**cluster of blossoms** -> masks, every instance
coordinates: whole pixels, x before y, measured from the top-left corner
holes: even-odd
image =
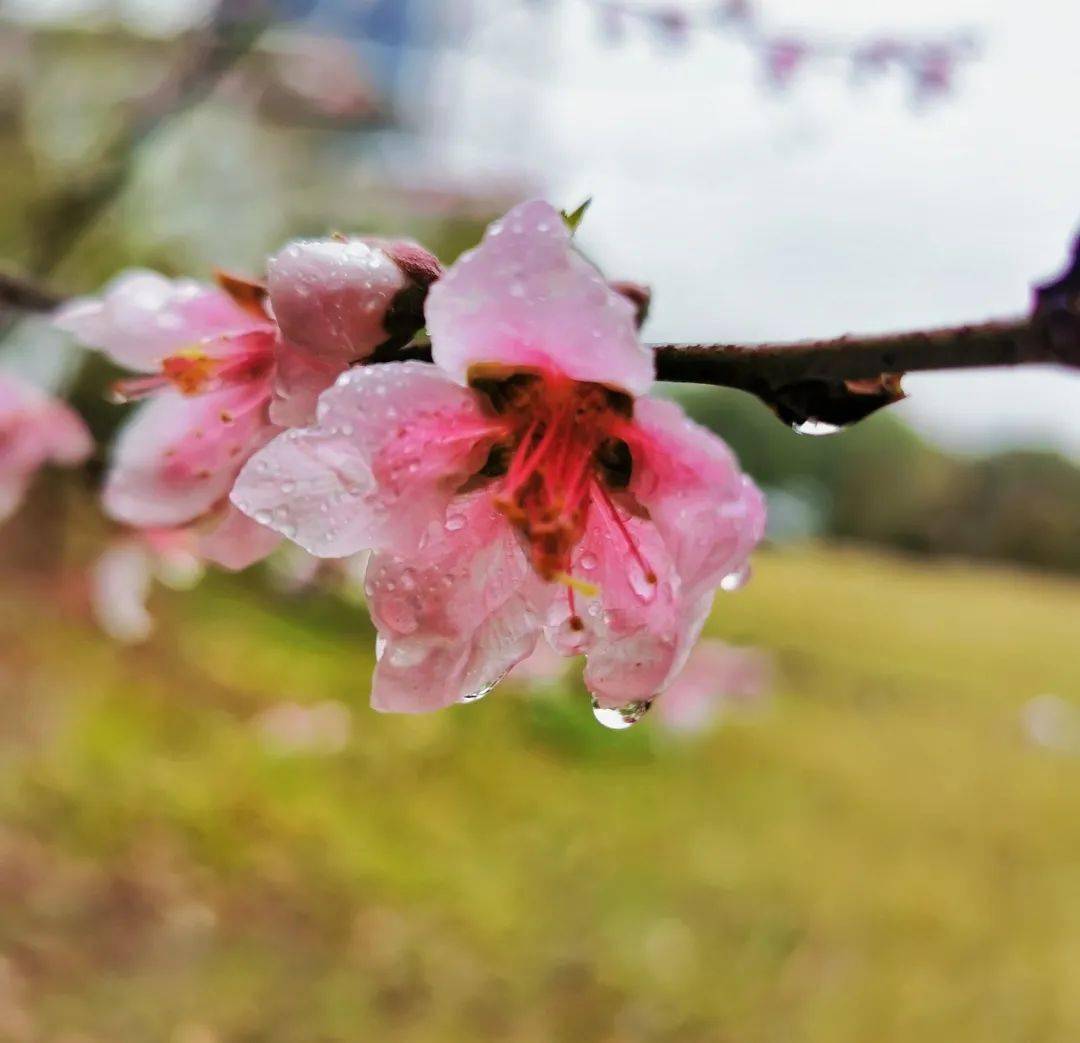
[[[759,5],[751,0],[715,0],[711,3],[689,5],[660,0],[650,3],[637,0],[587,0],[596,11],[602,33],[609,42],[620,42],[631,25],[650,31],[669,47],[686,47],[696,31],[712,30],[734,35],[754,52],[766,82],[776,89],[788,88],[811,64],[830,63],[846,70],[854,81],[896,72],[909,81],[913,100],[920,103],[950,93],[959,66],[975,54],[975,43],[970,34],[960,33],[938,38],[912,39],[880,34],[848,43],[774,31],[767,24]]]
[[[545,641],[561,656],[586,656],[585,679],[599,716],[632,722],[678,677],[704,624],[716,587],[738,585],[764,526],[764,500],[720,439],[687,419],[676,405],[647,396],[655,374],[652,352],[638,340],[635,302],[577,253],[563,217],[544,202],[518,205],[444,273],[433,257],[413,242],[339,239],[294,242],[270,260],[265,284],[223,276],[215,287],[138,271],[120,276],[99,299],[80,300],[62,310],[57,324],[141,375],[121,384],[123,397],[149,397],[120,435],[106,480],[103,503],[110,517],[142,533],[139,554],[144,563],[179,541],[198,558],[240,569],[268,555],[284,537],[317,558],[365,560],[364,589],[379,636],[371,703],[380,710],[420,712],[479,698]],[[424,325],[434,362],[393,359]]]

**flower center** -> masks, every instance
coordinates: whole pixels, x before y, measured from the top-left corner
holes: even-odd
[[[123,402],[137,400],[170,385],[186,396],[195,396],[226,387],[253,383],[269,378],[274,364],[274,351],[272,338],[260,332],[237,337],[228,354],[213,355],[197,346],[180,350],[162,360],[160,373],[122,380],[116,383],[112,390],[114,399]]]
[[[621,520],[608,491],[624,489],[630,481],[631,455],[622,435],[632,414],[632,400],[625,394],[599,384],[574,381],[560,376],[520,371],[507,376],[487,371],[471,374],[471,385],[485,393],[506,425],[507,437],[493,449],[483,474],[501,479],[495,491],[494,504],[524,537],[529,547],[533,566],[542,579],[567,583],[571,605],[574,590],[593,596],[597,588],[570,575],[572,552],[585,533],[590,506],[596,499],[609,509],[632,554],[648,577],[652,575],[626,525]]]

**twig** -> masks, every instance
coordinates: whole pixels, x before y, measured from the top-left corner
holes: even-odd
[[[152,92],[131,104],[130,114],[104,151],[104,157],[91,176],[75,182],[62,193],[41,205],[35,221],[37,234],[29,265],[33,274],[47,274],[61,262],[85,230],[125,186],[133,170],[139,146],[165,122],[200,102],[213,90],[221,79],[250,48],[265,26],[264,4],[248,0],[220,0],[205,26],[194,33],[173,70]]]
[[[0,270],[0,313],[7,310],[31,313],[49,313],[64,302],[62,296],[30,280]]]
[[[889,373],[962,368],[1010,366],[1028,363],[1057,363],[1080,367],[1080,334],[1073,340],[1052,337],[1043,320],[1020,317],[1009,320],[867,337],[843,336],[839,338],[788,343],[736,344],[656,344],[658,378],[665,381],[713,384],[756,391],[763,383],[774,387],[809,380],[867,380]]]

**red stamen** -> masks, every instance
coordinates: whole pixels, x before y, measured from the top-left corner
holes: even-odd
[[[654,585],[657,581],[657,576],[640,550],[628,528],[620,516],[608,493],[603,487],[602,483],[596,482],[595,487],[599,493],[601,499],[626,543],[630,553],[641,569],[648,583]]]
[[[570,616],[568,621],[571,629],[579,632],[584,629],[584,624],[581,618],[576,611],[574,592],[572,586],[567,586],[567,597]]]

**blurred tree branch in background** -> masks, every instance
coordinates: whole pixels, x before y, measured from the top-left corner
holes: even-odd
[[[71,184],[62,194],[41,204],[34,223],[39,231],[29,263],[33,274],[46,274],[61,262],[83,232],[123,189],[131,174],[140,145],[166,122],[201,102],[254,43],[268,23],[264,4],[256,0],[220,0],[203,28],[192,33],[173,69],[153,91],[132,102],[128,116],[103,152],[103,160],[86,179]]]

